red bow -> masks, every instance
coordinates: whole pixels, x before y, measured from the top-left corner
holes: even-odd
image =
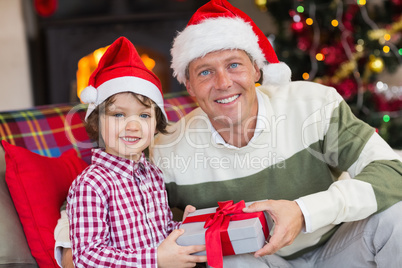
[[[208,228],[205,233],[206,248],[208,263],[211,267],[219,268],[223,267],[223,261],[222,257],[228,255],[236,255],[233,248],[227,231],[230,221],[244,220],[252,218],[259,218],[263,227],[265,238],[267,238],[269,233],[265,217],[263,212],[245,213],[241,210],[246,207],[244,200],[234,204],[232,200],[229,201],[219,202],[215,213],[193,216],[187,217],[183,223],[198,222],[205,221],[204,228]]]

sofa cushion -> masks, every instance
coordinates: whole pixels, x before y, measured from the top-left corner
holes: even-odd
[[[49,157],[41,156],[26,149],[21,147],[12,145],[4,141],[1,141],[5,151],[6,167],[6,181],[13,201],[24,231],[32,254],[40,267],[58,267],[53,255],[54,249],[54,239],[53,232],[60,214],[59,210],[65,199],[71,182],[89,165],[78,157],[76,152],[73,148],[65,152],[59,157]]]
[[[0,248],[0,267],[6,267],[15,268],[19,267],[23,268],[34,267],[38,267],[35,260],[31,255],[22,227],[7,187],[5,180],[5,170],[6,168],[3,149],[0,145],[0,217],[1,221],[0,228],[0,235],[1,239]]]

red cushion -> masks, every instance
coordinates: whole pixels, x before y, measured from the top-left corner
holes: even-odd
[[[74,149],[68,150],[59,157],[52,158],[38,155],[24,148],[12,145],[4,141],[2,141],[6,154],[6,181],[12,198],[21,222],[32,254],[40,267],[58,267],[54,257],[54,229],[60,216],[60,209],[66,197],[69,188],[72,182],[88,165],[88,164],[78,157]]]

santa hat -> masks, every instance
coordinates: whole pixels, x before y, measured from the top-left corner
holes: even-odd
[[[251,19],[251,18],[239,9],[231,5],[225,0],[212,0],[197,10],[192,17],[184,30],[178,34],[173,43],[173,46],[171,50],[172,60],[171,66],[179,82],[184,84],[186,80],[185,73],[188,66],[191,61],[214,51],[229,49],[240,49],[245,51],[252,57],[263,72],[263,84],[280,84],[289,83],[291,76],[291,70],[285,63],[279,62],[274,50],[267,38]]]
[[[146,68],[134,46],[126,37],[120,37],[108,48],[100,60],[97,67],[90,77],[87,87],[81,93],[80,98],[82,102],[89,104],[85,118],[86,120],[95,108],[109,97],[115,94],[123,92],[131,92],[145,96],[154,101],[160,108],[167,119],[163,103],[163,95],[160,81],[154,73]]]

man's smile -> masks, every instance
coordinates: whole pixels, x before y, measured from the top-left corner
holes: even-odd
[[[216,100],[215,101],[215,102],[223,104],[227,104],[232,102],[241,96],[239,95],[241,94],[237,94],[227,98]]]

